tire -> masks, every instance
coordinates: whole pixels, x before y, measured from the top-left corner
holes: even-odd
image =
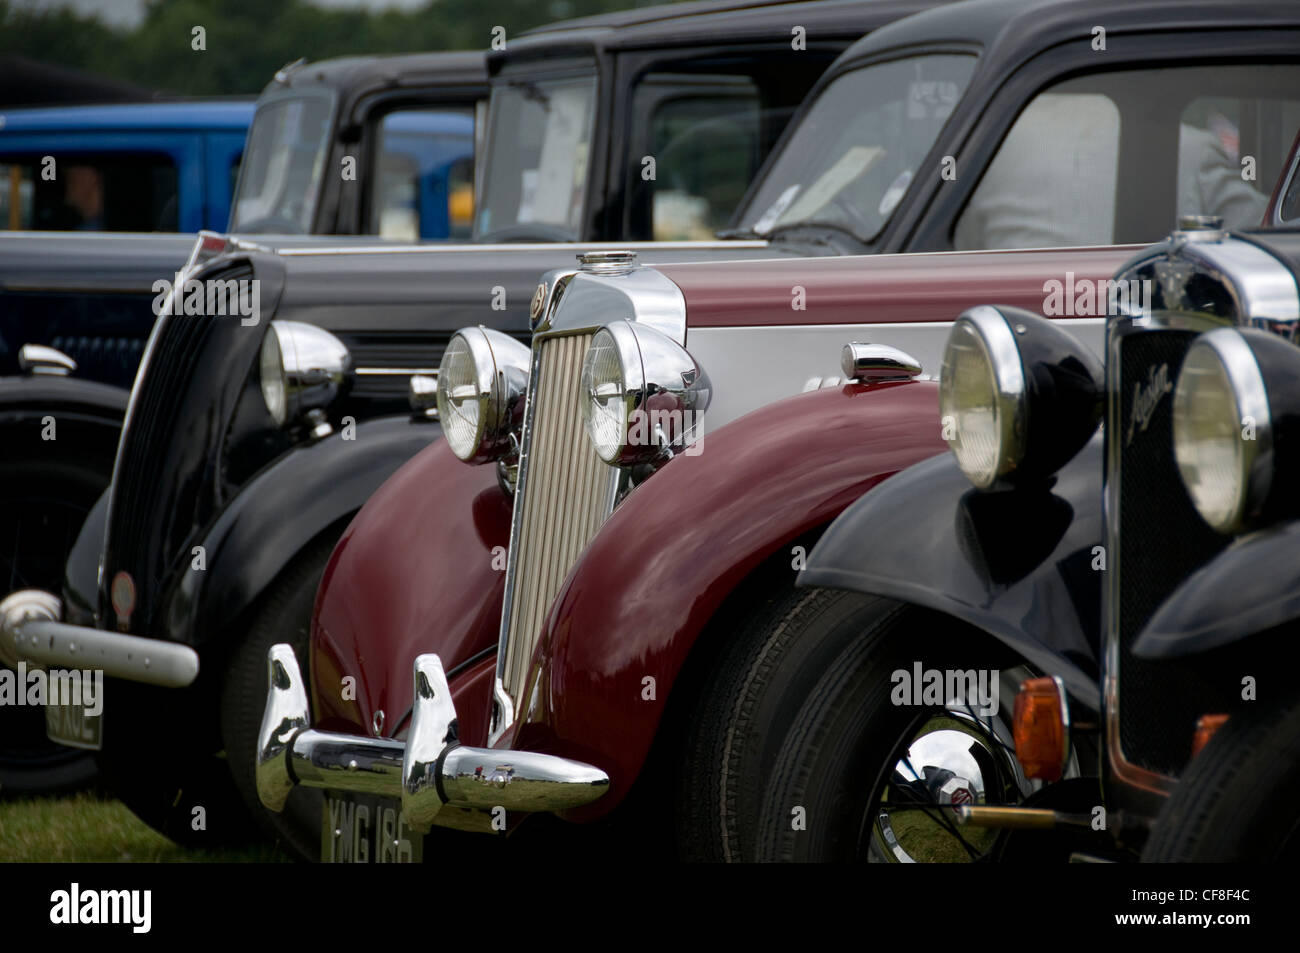
[[[849,592],[825,591],[795,612],[786,623],[799,631],[798,639],[842,649],[802,693],[766,779],[756,826],[757,861],[942,861],[988,859],[997,849],[996,831],[956,828],[954,806],[984,797],[992,804],[1018,803],[1038,786],[1024,778],[1011,748],[1009,695],[1028,672],[1003,646],[940,615]],[[993,671],[999,679],[999,712],[977,718],[966,704],[921,705],[893,703],[894,673],[910,673],[919,661],[924,669]],[[936,753],[936,742],[946,753],[932,763],[919,759]]]
[[[677,811],[678,853],[683,860],[694,862],[753,861],[757,855],[755,840],[764,782],[775,760],[787,726],[820,677],[857,634],[855,625],[843,625],[845,614],[863,608],[826,589],[796,589],[792,577],[775,586],[747,613],[738,631],[717,660],[703,688],[700,706],[691,723],[678,776]],[[883,614],[899,610],[897,604],[873,599],[872,610]]]
[[[126,727],[120,706],[110,713],[113,721],[106,720],[106,730],[137,748],[130,752],[106,748],[97,761],[106,786],[144,823],[183,847],[203,849],[247,846],[263,838],[233,784],[225,758],[217,750],[178,760],[173,755],[182,746],[178,739],[141,752],[140,748],[151,740],[148,720],[132,719],[136,724]],[[155,712],[168,710],[166,701],[160,699],[152,708]],[[203,824],[195,830],[201,809]]]
[[[1249,709],[1233,713],[1186,770],[1163,807],[1142,854],[1143,862],[1247,862],[1293,860],[1300,856],[1300,811],[1293,796],[1300,781],[1300,706],[1292,705],[1259,710]]]
[[[254,764],[258,736],[267,693],[267,651],[274,643],[287,642],[292,646],[304,677],[310,678],[308,659],[311,620],[316,592],[335,543],[337,534],[332,533],[312,543],[285,569],[259,600],[246,635],[234,650],[225,671],[221,693],[221,732],[234,785],[261,830],[283,849],[299,860],[319,860],[323,795],[320,790],[296,785],[281,813],[267,810],[258,799]]]
[[[78,458],[57,455],[57,442],[40,442],[38,429],[25,427],[8,429],[0,436],[6,445],[4,471],[0,476],[0,598],[17,589],[36,588],[60,594],[67,557],[88,512],[111,480],[113,456],[89,440],[75,440]],[[96,777],[95,759],[91,753],[59,745],[46,739],[43,708],[5,705],[0,711],[0,797],[63,793],[86,788]]]

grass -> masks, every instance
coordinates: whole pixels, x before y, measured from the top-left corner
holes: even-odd
[[[205,850],[183,848],[154,831],[137,818],[120,802],[84,792],[64,797],[46,797],[0,801],[0,862],[284,862],[289,858],[271,846]]]

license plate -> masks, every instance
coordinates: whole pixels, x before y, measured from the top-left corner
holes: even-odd
[[[102,747],[102,713],[91,715],[82,705],[63,704],[53,705],[47,704],[45,708],[46,734],[50,740],[66,746],[99,751]]]
[[[418,863],[422,861],[423,836],[416,833],[405,823],[398,801],[368,796],[345,793],[326,792],[322,815],[321,861],[327,863]]]

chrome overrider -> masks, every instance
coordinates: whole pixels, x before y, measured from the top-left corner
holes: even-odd
[[[466,818],[467,811],[489,820],[495,810],[526,813],[568,810],[595,801],[609,789],[608,774],[583,763],[541,753],[465,746],[458,742],[457,714],[439,656],[422,654],[414,662],[414,702],[407,742],[313,730],[305,685],[291,647],[281,642],[268,650],[268,695],[258,739],[256,777],[259,798],[268,809],[280,812],[295,784],[400,799],[405,821],[422,834],[435,825],[486,831],[493,829],[490,823],[476,824]]]
[[[165,687],[183,687],[192,683],[198,674],[199,661],[197,653],[189,646],[62,623],[62,600],[58,597],[42,590],[28,589],[14,592],[0,601],[0,664],[16,668],[20,660],[53,667],[102,670],[106,677],[144,682]]]

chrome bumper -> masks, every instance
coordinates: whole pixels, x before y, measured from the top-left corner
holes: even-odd
[[[50,667],[101,670],[107,677],[168,687],[185,687],[192,683],[198,674],[199,658],[193,648],[175,643],[61,623],[62,605],[58,596],[40,590],[30,589],[14,592],[0,602],[0,662],[14,668],[21,659]]]
[[[414,664],[414,704],[407,742],[319,731],[311,728],[305,685],[291,647],[281,642],[268,652],[269,686],[256,757],[257,790],[264,806],[280,812],[295,784],[382,796],[401,801],[405,821],[422,834],[435,825],[490,832],[499,811],[528,813],[566,810],[593,802],[609,789],[607,774],[585,763],[534,752],[462,746],[458,741],[456,712],[440,659],[434,654],[419,655]]]

